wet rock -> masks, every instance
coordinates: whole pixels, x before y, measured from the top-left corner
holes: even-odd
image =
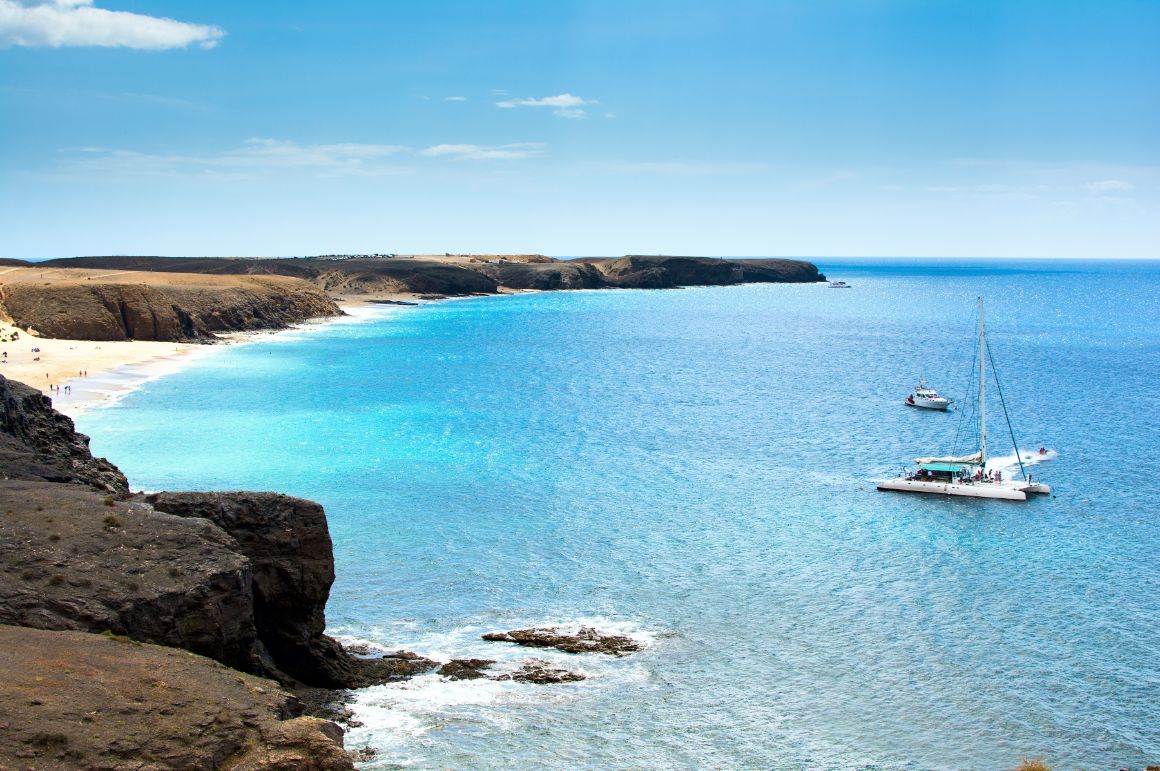
[[[437,670],[438,674],[447,677],[452,680],[469,680],[487,678],[484,670],[488,669],[496,662],[493,660],[472,658],[470,659],[454,659],[443,665]],[[504,678],[491,678],[495,680]]]
[[[586,679],[585,675],[553,666],[548,662],[542,660],[535,659],[524,662],[520,668],[512,673],[493,678],[497,680],[509,680],[537,684],[553,684],[582,681]]]
[[[623,656],[640,649],[640,644],[629,637],[620,635],[604,635],[590,627],[582,627],[574,634],[560,632],[555,626],[544,628],[534,628],[484,634],[481,638],[488,641],[509,642],[529,647],[553,648],[568,653],[600,653],[618,656]]]
[[[377,750],[373,747],[367,746],[348,751],[352,759],[356,763],[373,761],[377,756]]]

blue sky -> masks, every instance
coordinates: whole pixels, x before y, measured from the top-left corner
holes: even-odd
[[[177,2],[166,0],[0,0],[0,257],[40,257],[97,254],[279,255],[368,252],[539,252],[557,255],[652,253],[830,256],[1160,257],[1160,2],[870,1],[775,2],[605,1]]]

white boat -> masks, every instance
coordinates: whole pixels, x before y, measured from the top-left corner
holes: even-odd
[[[936,390],[928,387],[921,378],[912,394],[908,396],[904,402],[907,406],[946,411],[953,400],[939,395]]]
[[[916,470],[905,470],[895,478],[882,481],[876,487],[880,490],[1010,500],[1026,500],[1029,494],[1050,494],[1050,485],[1034,481],[1023,465],[1022,458],[1016,446],[1016,456],[1022,476],[1004,479],[1002,470],[987,470],[986,423],[986,400],[985,393],[986,375],[985,362],[989,352],[986,342],[982,297],[978,301],[979,326],[979,450],[971,455],[915,458]],[[1007,410],[1003,402],[1004,415]]]
[[[829,288],[843,289],[852,287],[846,282],[844,281],[832,281],[827,284]]]

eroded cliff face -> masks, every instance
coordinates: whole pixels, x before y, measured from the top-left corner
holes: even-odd
[[[2,306],[17,327],[32,328],[45,337],[105,341],[135,340],[178,341],[212,338],[215,333],[280,328],[309,319],[342,314],[333,301],[320,289],[304,282],[268,279],[262,282],[255,279],[238,286],[202,286],[108,283],[47,284],[23,283],[5,285]]]
[[[93,257],[53,260],[42,264],[53,267],[73,267],[131,271],[180,271],[213,275],[267,275],[288,276],[310,282],[329,291],[350,293],[403,292],[450,295],[495,293],[500,288],[550,290],[588,289],[607,287],[634,288],[670,288],[682,286],[721,285],[756,282],[793,283],[824,281],[815,264],[806,261],[783,259],[730,259],[653,255],[633,255],[610,259],[557,260],[545,257],[525,255],[495,263],[464,257],[463,262],[453,263],[407,258],[369,257],[346,259],[253,259],[129,257]]]
[[[671,288],[681,286],[710,286],[749,283],[804,283],[822,281],[824,277],[811,262],[783,259],[754,259],[732,260],[698,257],[658,256],[643,256],[632,255],[610,260],[599,260],[592,263],[604,276],[608,284],[625,288]]]
[[[315,769],[319,771],[343,771],[354,768],[349,755],[342,749],[342,732],[334,723],[310,717],[296,717],[293,699],[269,681],[237,672],[213,661],[172,648],[136,643],[129,639],[75,632],[45,631],[0,624],[0,767],[47,769]]]
[[[493,278],[502,286],[514,289],[559,290],[599,288],[608,285],[602,274],[592,265],[580,262],[550,262],[548,263],[519,263],[481,264],[475,268]]]
[[[89,438],[77,432],[72,420],[52,409],[50,399],[37,390],[17,381],[12,381],[0,376],[0,476],[4,479],[37,480],[85,485],[100,491],[122,496],[128,494],[128,483],[124,475],[113,464],[102,458],[94,458],[89,449]]]
[[[129,495],[124,477],[111,463],[91,457],[86,437],[76,433],[70,420],[53,411],[50,400],[24,385],[0,377],[0,623],[27,628],[13,638],[35,650],[37,638],[26,629],[60,632],[109,633],[139,643],[155,643],[195,653],[239,670],[275,678],[285,686],[359,687],[404,677],[435,663],[394,657],[366,660],[352,656],[324,633],[324,610],[335,571],[324,510],[313,502],[270,493],[165,493],[146,497]],[[349,760],[334,761],[326,731],[282,724],[256,728],[245,712],[226,714],[188,728],[242,724],[246,746],[283,747],[290,758],[313,752],[308,763],[278,766],[246,765],[234,758],[232,767],[349,768]],[[151,745],[130,742],[102,749],[93,744],[82,757],[111,755],[141,763],[155,756]],[[80,671],[61,659],[36,659],[39,676],[61,678],[84,699],[87,692],[68,674]],[[134,739],[156,728],[143,708],[133,722]],[[29,752],[60,751],[65,767],[77,760],[62,747],[40,747],[32,736]],[[142,647],[126,643],[118,650],[133,663]],[[213,749],[209,743],[204,750],[216,759],[237,749]],[[82,649],[91,644],[84,635],[69,639]],[[103,722],[99,738],[122,724]],[[261,686],[288,698],[273,681]],[[141,672],[155,665],[137,660]],[[81,707],[64,704],[65,715]],[[0,762],[6,745],[0,736]],[[329,733],[342,736],[336,725]]]

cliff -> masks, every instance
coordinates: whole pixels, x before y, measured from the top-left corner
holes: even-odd
[[[243,283],[219,283],[206,285],[202,278],[173,273],[169,283],[104,283],[108,279],[42,282],[5,282],[1,298],[5,312],[18,327],[34,329],[45,337],[106,341],[129,340],[183,341],[212,338],[214,333],[279,328],[316,317],[342,314],[326,293],[308,283],[283,279],[247,280]]]
[[[92,457],[86,437],[76,433],[70,419],[53,411],[49,398],[0,376],[0,607],[0,624],[57,632],[109,633],[137,642],[173,646],[249,673],[276,679],[260,687],[288,701],[278,687],[349,688],[389,681],[432,667],[434,662],[395,656],[372,659],[355,658],[323,633],[325,605],[335,573],[325,513],[316,503],[271,493],[164,493],[148,496],[129,496],[124,478],[110,462]],[[63,659],[49,657],[32,674],[64,679],[70,688],[83,690],[76,668]],[[121,646],[129,671],[157,671],[151,662],[135,660],[148,646]],[[69,650],[91,648],[93,637],[78,635],[67,638]],[[35,653],[39,637],[7,632]],[[271,741],[282,735],[241,722]],[[246,710],[268,713],[271,705],[262,700]],[[105,722],[97,733],[107,737],[119,725]],[[131,756],[144,764],[149,756],[139,746]],[[220,681],[222,675],[205,674],[208,683]],[[232,713],[222,718],[227,723],[242,719]],[[108,720],[126,713],[109,710]],[[340,736],[334,725],[325,730]]]
[[[473,268],[486,274],[502,286],[513,289],[558,290],[598,288],[608,286],[601,272],[591,265],[580,262],[550,262],[546,263],[502,263],[498,264],[484,263]]]
[[[669,288],[681,286],[728,285],[744,283],[804,283],[821,281],[825,278],[811,262],[783,259],[741,259],[735,260],[699,257],[659,256],[643,256],[632,255],[610,260],[597,260],[590,262],[602,274],[609,285],[627,288]]]
[[[294,717],[295,701],[267,680],[239,673],[210,660],[174,649],[138,643],[122,638],[74,632],[54,632],[0,625],[0,767],[47,769],[167,769],[311,769],[333,771],[353,769],[353,763],[341,745],[342,732],[331,722],[309,717]]]
[[[54,268],[88,268],[102,270],[188,273],[221,276],[279,276],[299,279],[329,291],[357,294],[372,293],[403,293],[461,295],[496,292],[497,286],[493,279],[473,269],[471,265],[419,259],[363,258],[328,259],[324,258],[184,258],[162,257],[84,257],[45,261],[39,265]]]
[[[128,493],[128,483],[125,477],[114,465],[103,459],[93,458],[88,448],[89,438],[76,432],[72,420],[51,408],[51,399],[23,383],[7,380],[0,375],[0,472],[5,480],[29,480],[74,483],[122,496]]]
[[[551,290],[584,289],[607,287],[638,288],[669,288],[681,286],[722,285],[752,282],[813,282],[825,279],[812,262],[784,259],[729,259],[698,257],[632,255],[613,259],[557,260],[541,256],[524,256],[492,262],[476,257],[450,255],[442,259],[379,257],[339,258],[268,258],[86,257],[47,261],[44,266],[124,271],[176,271],[214,275],[272,275],[294,277],[331,291],[358,294],[390,292],[453,295],[495,293],[499,288]]]

